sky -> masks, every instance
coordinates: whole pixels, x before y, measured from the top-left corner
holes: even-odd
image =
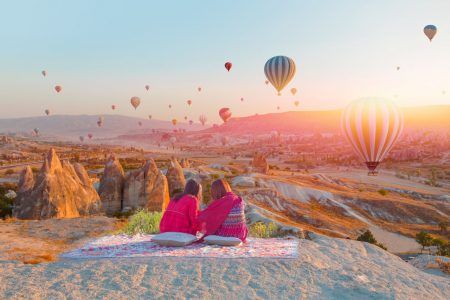
[[[218,109],[228,106],[236,116],[295,110],[314,110],[341,109],[353,100],[372,96],[391,99],[401,106],[412,106],[450,103],[450,0],[392,0],[362,1],[358,0],[282,1],[249,0],[245,1],[111,1],[71,1],[3,1],[0,13],[0,118],[39,116],[48,108],[55,114],[117,114],[140,117],[151,115],[156,119],[196,119],[203,113],[212,121],[218,120]],[[279,97],[273,87],[265,84],[264,63],[274,55],[286,55],[295,60],[297,68],[296,76]],[[439,29],[431,44],[423,33],[423,26],[434,23]],[[141,97],[142,105],[135,111],[129,103],[132,96]],[[229,60],[234,64],[228,73],[223,64]],[[58,84],[64,88],[58,95],[52,88]],[[289,91],[295,86],[299,91],[294,97]],[[42,69],[49,73],[45,78],[41,74]],[[189,98],[193,103],[190,108],[186,103]],[[111,104],[119,108],[112,112]],[[149,93],[144,87],[150,85]]]

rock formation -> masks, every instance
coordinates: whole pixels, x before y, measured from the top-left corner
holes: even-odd
[[[184,187],[186,183],[186,180],[181,166],[178,162],[176,158],[172,157],[166,174],[168,182],[170,194],[171,198],[175,194],[184,190]]]
[[[169,196],[169,189],[167,179],[156,166],[155,162],[151,159],[146,162],[141,168],[130,172],[126,177],[123,194],[123,210],[126,211],[137,208],[146,208],[150,211],[164,211],[167,206],[170,199]]]
[[[44,163],[35,181],[31,170],[28,166],[21,174],[17,196],[14,202],[13,216],[17,218],[24,219],[72,218],[97,213],[101,211],[101,204],[99,196],[93,187],[88,184],[84,185],[82,182],[88,183],[87,178],[81,179],[72,165],[68,162],[61,163],[54,149],[51,149],[45,158]],[[87,172],[83,168],[80,164],[78,167],[80,174]]]
[[[104,173],[100,181],[99,190],[100,199],[101,199],[104,211],[108,214],[112,214],[118,212],[122,210],[122,197],[125,179],[123,169],[120,163],[116,157],[113,154],[109,159],[105,166]]]
[[[258,172],[260,173],[267,174],[269,170],[269,166],[267,162],[266,158],[264,155],[257,152],[255,154],[251,163],[251,166],[254,172]]]

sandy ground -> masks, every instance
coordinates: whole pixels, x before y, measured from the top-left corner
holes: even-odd
[[[20,263],[0,260],[0,298],[14,299],[29,298],[31,294],[34,299],[138,299],[171,298],[242,299],[409,299],[446,299],[450,292],[450,279],[425,273],[402,260],[398,257],[381,250],[375,246],[354,241],[315,236],[313,240],[300,240],[299,258],[295,260],[269,259],[191,259],[169,258],[132,259],[70,260],[34,265],[24,265]]]

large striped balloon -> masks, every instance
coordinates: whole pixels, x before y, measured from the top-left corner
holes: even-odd
[[[369,170],[371,175],[376,174],[375,170],[380,162],[383,160],[401,134],[403,127],[403,115],[395,104],[387,100],[375,99],[362,99],[353,102],[343,111],[341,119],[341,125],[343,133],[355,151],[365,162]]]
[[[296,70],[295,62],[291,58],[284,56],[276,56],[269,59],[266,63],[264,69],[265,74],[267,78],[274,87],[278,91],[278,95],[281,95],[281,90],[291,81],[295,74]]]

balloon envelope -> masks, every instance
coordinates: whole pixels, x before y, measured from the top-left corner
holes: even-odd
[[[291,88],[291,90],[290,90],[293,96],[294,95],[297,93],[297,89],[295,88]]]
[[[299,101],[295,101],[294,103],[296,107],[297,106],[299,105]]]
[[[230,62],[226,62],[225,64],[225,68],[227,69],[228,73],[232,67],[232,63]]]
[[[111,105],[112,110],[115,110],[116,109],[116,105]]]
[[[131,104],[136,110],[137,108],[140,104],[140,98],[135,96],[131,98],[130,101]]]
[[[385,157],[394,145],[401,134],[403,127],[403,115],[395,104],[386,100],[369,98],[354,101],[342,112],[341,121],[341,126],[343,133],[355,152],[366,164],[370,175],[376,174],[375,171],[378,165]]]
[[[41,74],[45,77],[47,74],[48,73],[44,70],[40,72],[42,73]]]
[[[148,118],[151,119],[152,119],[152,115],[148,115]]]
[[[190,106],[192,104],[192,100],[187,100],[187,104]]]
[[[150,87],[149,85],[145,85],[145,88],[148,92]]]
[[[176,119],[172,119],[172,124],[175,126],[177,124],[177,120]]]
[[[59,93],[62,89],[63,88],[59,85],[56,85],[54,88],[57,93]]]
[[[265,74],[270,83],[273,85],[278,92],[278,95],[281,95],[281,91],[293,78],[296,72],[296,68],[295,63],[291,58],[284,56],[276,56],[269,59],[266,63],[264,69]]]
[[[427,36],[430,41],[430,43],[436,34],[437,32],[437,27],[434,25],[426,25],[423,30],[425,35]]]
[[[231,116],[232,114],[230,109],[228,108],[223,108],[219,110],[219,115],[224,122],[227,122]]]
[[[51,110],[47,109],[46,108],[45,113],[47,116],[50,115],[50,111]]]

